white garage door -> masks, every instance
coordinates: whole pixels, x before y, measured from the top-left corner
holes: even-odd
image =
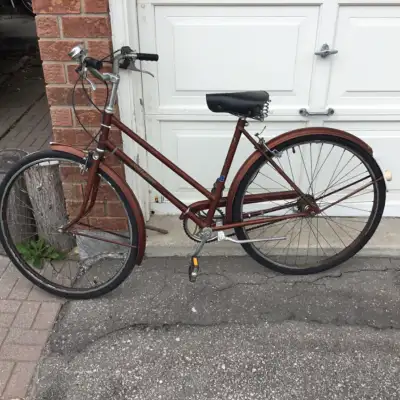
[[[270,137],[299,127],[324,125],[349,131],[364,139],[373,148],[382,168],[393,170],[393,176],[385,215],[400,215],[400,165],[398,153],[400,146],[400,8],[398,0],[386,1],[384,6],[369,0],[334,0],[277,2],[259,1],[250,2],[203,0],[204,4],[188,1],[152,1],[138,0],[138,11],[141,51],[160,53],[159,63],[146,63],[146,67],[155,74],[155,79],[144,74],[143,79],[147,139],[182,168],[210,189],[218,176],[233,133],[235,122],[233,117],[213,114],[206,108],[205,93],[264,89],[270,93],[272,100],[265,136]],[[148,161],[150,172],[184,202],[189,203],[202,198],[194,189],[150,157]],[[157,192],[151,191],[151,208],[159,212],[171,212],[174,208],[163,200]],[[244,138],[233,166],[235,171],[252,150]],[[303,117],[298,113],[301,108],[322,113],[331,107],[336,112],[331,116],[324,115]],[[339,52],[324,58],[314,54],[325,43]],[[263,128],[264,124],[252,122],[248,130],[254,133]],[[235,174],[232,170],[228,185]],[[153,203],[156,197],[161,203]]]

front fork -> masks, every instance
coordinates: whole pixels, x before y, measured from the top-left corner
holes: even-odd
[[[85,166],[83,168],[82,172],[88,171],[88,177],[83,200],[80,210],[75,218],[67,224],[59,228],[59,231],[64,233],[77,223],[83,218],[90,213],[96,201],[99,186],[100,182],[100,176],[98,173],[99,168],[103,157],[96,151],[92,152],[88,152]],[[87,166],[88,164],[92,164],[88,167]]]

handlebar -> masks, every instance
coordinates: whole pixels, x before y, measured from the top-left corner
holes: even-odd
[[[81,46],[75,46],[69,54],[71,58],[79,63],[78,71],[82,71],[82,68],[85,68],[98,79],[105,81],[110,80],[110,74],[103,74],[99,71],[103,68],[103,61],[87,56],[87,51]],[[113,74],[118,75],[120,68],[127,69],[131,62],[135,62],[136,60],[143,61],[153,61],[155,62],[159,60],[158,54],[144,53],[135,53],[129,46],[125,46],[120,49],[119,54],[114,57],[113,68]],[[134,66],[133,71],[141,71]]]
[[[143,61],[152,61],[156,62],[159,60],[159,56],[158,54],[144,53],[137,53],[137,59]]]

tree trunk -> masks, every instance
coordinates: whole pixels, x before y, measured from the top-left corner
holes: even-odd
[[[36,233],[36,229],[35,222],[32,211],[32,206],[28,195],[24,178],[21,176],[13,185],[7,201],[7,214],[6,221],[11,239],[14,244],[20,244],[26,240],[34,238]],[[13,164],[23,158],[27,153],[23,151],[8,149],[0,152],[0,182]],[[4,252],[0,244],[0,251],[4,254]]]
[[[59,228],[68,223],[68,217],[65,202],[64,193],[59,170],[59,163],[55,161],[44,162],[32,167],[25,172],[25,179],[35,218],[38,236],[43,239],[49,244],[57,250],[61,252],[67,252],[75,247],[75,240],[71,235],[57,232]]]

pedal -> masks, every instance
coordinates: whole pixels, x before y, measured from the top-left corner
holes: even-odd
[[[194,255],[191,259],[191,262],[189,268],[189,281],[192,283],[196,282],[196,280],[198,276],[200,267],[199,266],[199,262],[197,257],[195,256]]]

